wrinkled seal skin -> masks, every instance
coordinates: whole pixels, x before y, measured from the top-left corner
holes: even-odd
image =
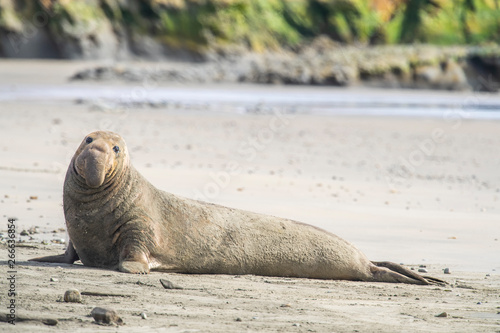
[[[158,190],[139,174],[131,164],[125,142],[117,133],[97,131],[88,135],[77,150],[68,169],[64,186],[64,210],[70,241],[65,254],[32,259],[36,261],[71,263],[80,259],[84,265],[115,269],[130,273],[147,273],[151,270],[186,273],[241,274],[329,279],[388,282],[419,284],[443,283],[437,279],[421,276],[395,263],[369,261],[363,253],[346,241],[333,234],[309,225],[281,218],[259,214],[183,198]]]

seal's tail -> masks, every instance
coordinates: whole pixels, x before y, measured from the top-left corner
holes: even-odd
[[[376,262],[372,261],[373,266],[371,268],[371,273],[372,271],[374,281],[381,282],[405,283],[409,284],[430,285],[439,285],[443,286],[448,284],[444,281],[436,278],[430,277],[425,277],[418,274],[398,264],[391,262]]]

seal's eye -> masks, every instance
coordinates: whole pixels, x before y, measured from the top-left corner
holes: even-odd
[[[86,143],[88,144],[94,141],[93,140],[91,137],[87,137],[86,139]]]
[[[118,153],[120,150],[119,146],[114,146],[113,149],[115,153]]]

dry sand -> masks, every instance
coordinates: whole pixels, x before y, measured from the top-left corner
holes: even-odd
[[[228,332],[248,331],[337,332],[500,332],[500,121],[395,117],[246,114],[225,110],[193,108],[187,109],[185,105],[172,105],[160,108],[104,108],[95,103],[76,104],[72,99],[42,99],[4,100],[0,99],[0,217],[3,221],[0,231],[7,237],[7,218],[16,216],[16,239],[21,240],[16,249],[16,314],[21,317],[60,319],[56,329],[75,332],[116,331]],[[27,258],[63,252],[66,238],[62,205],[62,186],[67,164],[85,134],[97,129],[113,130],[125,136],[136,168],[158,188],[180,195],[259,212],[286,217],[320,226],[352,242],[373,260],[390,260],[416,268],[424,264],[430,275],[449,281],[449,287],[425,287],[404,285],[245,276],[190,275],[155,273],[138,276],[74,265],[56,265],[27,262]],[[48,74],[47,82],[66,86],[64,79],[77,65],[70,63],[60,67],[38,63],[0,62],[0,96],[27,84],[41,83]],[[124,320],[125,326],[97,326],[88,315],[94,306],[113,307]],[[6,312],[9,300],[7,249],[4,238],[0,247],[1,313]],[[57,302],[68,288],[117,294],[124,296],[84,296],[81,304]],[[17,321],[16,325],[0,323],[2,330],[27,332],[54,329],[38,321]],[[161,277],[183,286],[184,290],[166,290],[158,283]],[[38,225],[38,233],[20,237],[20,232]],[[451,274],[443,274],[443,268],[450,268]],[[434,317],[445,311],[449,317]],[[342,94],[342,90],[332,89],[332,93]]]

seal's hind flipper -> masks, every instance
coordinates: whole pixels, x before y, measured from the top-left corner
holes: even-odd
[[[375,266],[381,268],[385,268],[389,270],[389,274],[383,274],[375,272],[374,275],[379,277],[384,280],[379,280],[382,282],[396,282],[416,284],[425,285],[430,285],[430,284],[443,286],[448,284],[444,281],[436,278],[430,277],[425,277],[418,274],[406,268],[401,265],[391,262],[386,261],[382,262],[378,262],[372,261]],[[387,277],[388,278],[395,281],[386,281]],[[390,272],[395,273],[390,275]]]
[[[56,263],[63,263],[72,264],[76,261],[80,259],[70,240],[64,254],[50,256],[40,257],[29,259],[29,261],[45,262]]]
[[[442,286],[446,286],[450,284],[446,282],[446,281],[438,279],[433,277],[427,276],[423,276],[423,278],[427,280],[429,283],[430,284]]]

